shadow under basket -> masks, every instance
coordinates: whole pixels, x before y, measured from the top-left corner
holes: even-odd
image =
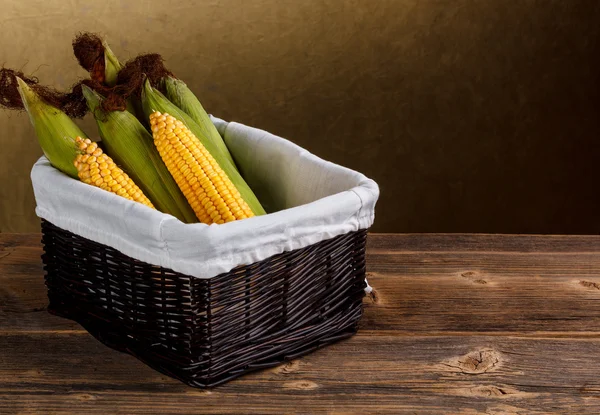
[[[210,279],[199,279],[133,259],[112,248],[86,239],[42,220],[44,253],[43,257],[50,313],[74,320],[105,345],[134,356],[156,370],[192,386],[202,388],[215,386],[248,372],[277,365],[354,334],[361,316],[365,284],[365,258],[366,230],[348,233],[307,247],[276,255],[259,262],[237,268]]]

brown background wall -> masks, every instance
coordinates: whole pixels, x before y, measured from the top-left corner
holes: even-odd
[[[76,31],[96,31],[106,36],[115,52],[124,60],[144,51],[162,53],[172,71],[190,85],[211,113],[282,134],[320,156],[358,170],[378,181],[382,191],[374,230],[386,232],[485,232],[600,233],[600,204],[597,163],[600,159],[600,2],[593,0],[534,1],[518,0],[259,0],[212,0],[193,2],[104,0],[95,2],[30,0],[3,1],[0,22],[0,64],[35,73],[42,82],[65,88],[84,74],[71,55],[70,42]],[[0,232],[38,231],[28,171],[41,152],[25,115],[0,111]],[[95,134],[88,119],[88,132]]]

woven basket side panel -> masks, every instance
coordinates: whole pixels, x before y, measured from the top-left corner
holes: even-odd
[[[210,287],[211,296],[210,305],[212,342],[211,363],[209,370],[197,373],[197,376],[218,377],[228,372],[242,369],[254,362],[279,356],[282,360],[296,349],[299,336],[305,344],[312,344],[332,332],[338,332],[354,325],[362,315],[362,298],[364,294],[365,257],[366,231],[348,234],[281,255],[275,256],[252,266],[239,269],[211,280]]]
[[[102,330],[110,330],[130,347],[143,346],[161,353],[170,358],[184,362],[195,361],[197,357],[191,355],[192,332],[190,328],[193,324],[206,324],[206,296],[191,297],[192,278],[133,259],[109,247],[95,243],[59,229],[47,222],[43,222],[44,261],[47,269],[47,282],[50,307],[59,314],[64,314],[84,324],[91,324]],[[101,327],[105,322],[109,327]]]

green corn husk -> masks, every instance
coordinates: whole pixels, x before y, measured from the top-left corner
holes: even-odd
[[[83,93],[89,108],[95,118],[101,138],[107,154],[127,173],[154,205],[158,210],[176,217],[184,223],[198,223],[196,216],[163,162],[153,143],[153,138],[145,128],[134,115],[126,111],[103,111],[101,107],[102,97],[90,88],[83,86]]]
[[[187,86],[183,81],[182,81],[169,76],[162,79],[166,98],[174,104],[193,119],[203,131],[203,135],[214,143],[235,167],[235,162],[222,138],[205,110],[193,92]]]
[[[119,71],[124,67],[110,48],[106,40],[102,40],[102,45],[104,49],[105,71],[105,75],[104,84],[111,87],[115,86],[117,83],[118,75]],[[132,114],[136,114],[135,108],[131,98],[126,100],[126,110]]]
[[[112,86],[116,85],[117,81],[118,73],[123,67],[115,55],[110,48],[107,42],[103,39],[102,44],[104,48],[105,68],[105,84],[112,87]]]
[[[77,149],[75,143],[75,137],[87,138],[87,135],[76,125],[72,119],[59,109],[46,103],[21,79],[17,77],[17,81],[19,85],[19,91],[25,108],[29,116],[36,133],[39,143],[45,155],[53,166],[64,173],[74,178],[78,179],[78,173],[73,163],[77,155]]]
[[[158,111],[162,113],[167,113],[184,123],[189,130],[195,135],[215,159],[222,169],[236,187],[252,211],[257,216],[267,214],[256,196],[235,167],[226,157],[213,141],[207,138],[202,128],[188,115],[171,102],[159,91],[153,88],[147,79],[142,92],[142,103],[145,115],[147,119],[153,112]]]

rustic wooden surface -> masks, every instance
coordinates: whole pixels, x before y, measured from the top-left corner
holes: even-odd
[[[435,414],[600,414],[600,236],[398,235],[370,235],[368,259],[369,282],[378,290],[376,298],[366,298],[361,332],[354,337],[277,368],[251,374],[210,391],[195,390],[151,370],[132,357],[106,348],[74,323],[45,313],[46,300],[41,268],[39,235],[0,235],[0,414],[165,414]]]

